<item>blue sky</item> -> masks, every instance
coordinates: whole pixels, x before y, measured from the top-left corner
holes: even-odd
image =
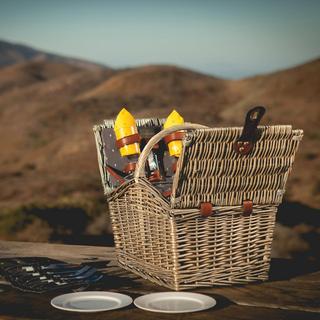
[[[0,0],[0,39],[24,43],[48,51],[90,60],[106,64],[112,67],[123,67],[147,64],[175,64],[203,72],[229,78],[237,78],[281,69],[313,59],[320,56],[320,0],[282,0],[256,1],[234,0],[216,1],[212,0],[184,1],[138,1],[60,0]]]

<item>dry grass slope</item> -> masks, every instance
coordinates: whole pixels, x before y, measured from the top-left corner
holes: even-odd
[[[296,201],[315,208],[320,206],[319,152],[320,148],[319,112],[320,94],[320,59],[298,67],[270,74],[239,80],[225,80],[172,66],[147,66],[123,70],[114,70],[103,68],[90,69],[64,62],[50,61],[30,61],[6,67],[0,69],[0,150],[0,210],[2,218],[14,211],[17,216],[30,215],[31,208],[43,208],[36,210],[31,219],[37,227],[42,224],[37,220],[48,206],[64,212],[61,208],[83,208],[94,215],[101,213],[105,207],[97,164],[95,146],[92,133],[92,126],[105,118],[115,117],[124,104],[138,117],[158,116],[165,117],[175,106],[188,121],[197,122],[213,126],[242,125],[245,111],[251,106],[257,104],[265,105],[269,108],[263,124],[291,124],[295,127],[304,129],[306,134],[289,182],[286,197],[287,201]],[[34,233],[34,228],[29,225],[29,233],[22,228],[23,239],[27,238],[26,234]],[[16,235],[9,235],[5,229],[1,231],[3,237],[16,237],[19,232],[15,229]],[[16,223],[13,218],[8,223],[12,225]]]

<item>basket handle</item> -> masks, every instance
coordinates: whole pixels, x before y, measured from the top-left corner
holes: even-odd
[[[205,126],[199,124],[187,123],[184,124],[170,127],[159,132],[150,139],[144,148],[139,157],[136,167],[134,177],[136,181],[139,178],[145,177],[145,164],[148,157],[151,151],[156,144],[162,139],[169,134],[170,134],[176,131],[184,130],[199,129],[204,129],[209,127]]]

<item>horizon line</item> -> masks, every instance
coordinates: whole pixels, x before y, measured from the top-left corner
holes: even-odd
[[[281,68],[274,69],[266,72],[259,73],[254,73],[250,75],[246,76],[238,77],[226,77],[218,75],[214,73],[208,72],[195,68],[189,66],[183,65],[167,62],[148,62],[141,64],[124,65],[120,67],[118,66],[113,66],[106,63],[88,59],[84,57],[80,57],[76,55],[71,55],[57,52],[40,48],[36,45],[33,45],[22,41],[18,41],[0,38],[0,42],[8,43],[12,45],[21,46],[50,55],[52,55],[67,59],[72,59],[81,61],[87,63],[95,64],[95,65],[115,70],[131,69],[140,68],[151,66],[165,66],[176,67],[182,69],[188,70],[194,72],[204,75],[225,80],[239,80],[252,78],[271,74],[284,71],[298,67],[310,63],[314,62],[320,59],[320,55],[310,58],[301,62],[295,63],[291,65]],[[31,61],[33,60],[27,60],[24,62]]]

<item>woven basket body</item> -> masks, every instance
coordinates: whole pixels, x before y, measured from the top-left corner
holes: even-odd
[[[173,183],[171,199],[166,199],[144,176],[144,162],[153,145],[167,133],[161,132],[151,139],[140,156],[134,179],[123,184],[108,195],[108,200],[118,261],[124,268],[156,283],[174,290],[182,290],[194,287],[243,283],[267,279],[268,275],[272,240],[277,209],[282,200],[286,183],[298,146],[303,134],[302,130],[292,130],[291,126],[259,127],[259,138],[250,154],[244,156],[236,153],[233,148],[234,141],[240,136],[242,128],[198,129],[187,131],[183,144],[183,151],[179,159]],[[213,215],[204,218],[200,213],[200,207],[203,202],[213,204]],[[253,204],[252,215],[243,215],[243,200],[251,200]]]

